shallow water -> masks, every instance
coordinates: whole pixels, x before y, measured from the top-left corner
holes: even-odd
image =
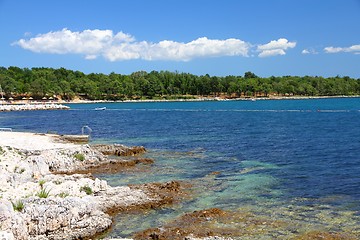
[[[257,239],[286,238],[311,230],[338,231],[351,233],[360,237],[360,223],[359,219],[360,203],[360,98],[346,98],[341,99],[283,100],[255,101],[193,102],[134,103],[84,104],[72,104],[70,111],[45,111],[0,113],[0,126],[13,128],[19,130],[42,132],[53,132],[75,134],[81,133],[81,126],[88,125],[93,130],[91,134],[93,142],[121,143],[129,145],[143,145],[149,150],[146,156],[156,160],[152,166],[141,166],[136,170],[114,174],[101,174],[96,176],[106,179],[113,186],[136,183],[182,180],[191,182],[193,198],[185,200],[173,206],[157,210],[150,210],[139,215],[123,214],[117,217],[117,222],[109,235],[113,237],[129,237],[136,231],[152,227],[159,227],[185,212],[215,207],[236,212],[249,212],[265,219],[276,219],[289,223],[270,232],[255,235]],[[94,111],[94,107],[107,106],[107,111]]]

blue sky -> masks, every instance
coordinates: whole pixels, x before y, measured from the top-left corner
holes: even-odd
[[[213,0],[104,0],[100,1],[90,0],[83,1],[67,0],[58,1],[38,0],[0,0],[0,66],[37,67],[63,67],[88,73],[92,72],[129,74],[136,71],[166,70],[192,73],[198,75],[207,74],[220,76],[233,75],[242,75],[248,70],[262,77],[291,75],[332,76],[340,75],[360,78],[360,0]]]

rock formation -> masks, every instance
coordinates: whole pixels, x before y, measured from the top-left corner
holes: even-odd
[[[107,155],[126,156],[133,156],[146,152],[145,148],[141,146],[128,147],[120,144],[104,145],[106,144],[96,144],[98,145],[93,145],[92,148],[97,150],[101,152],[102,154]]]
[[[68,174],[80,172],[86,173],[89,169],[116,161],[125,161],[121,159],[109,159],[102,152],[107,154],[126,155],[134,156],[145,151],[143,147],[128,148],[124,146],[116,145],[108,147],[104,145],[95,147],[84,145],[50,143],[48,147],[27,147],[26,141],[31,141],[34,137],[25,134],[17,143],[23,141],[23,147],[4,144],[4,140],[0,141],[0,236],[3,235],[5,239],[17,239],[21,240],[36,239],[81,239],[90,237],[109,228],[112,223],[112,214],[129,209],[138,208],[156,207],[171,202],[173,196],[179,192],[180,186],[177,182],[128,186],[111,187],[103,180],[93,178],[91,174]],[[36,136],[40,141],[44,139],[40,136]],[[5,136],[0,137],[10,137],[12,133]],[[171,195],[166,194],[167,190]]]

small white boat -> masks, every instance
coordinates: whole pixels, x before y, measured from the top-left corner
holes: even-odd
[[[94,109],[96,110],[106,110],[106,107],[98,107],[96,108]]]

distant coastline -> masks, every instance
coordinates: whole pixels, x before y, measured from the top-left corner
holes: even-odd
[[[16,103],[53,103],[117,102],[145,102],[178,101],[245,100],[276,99],[296,99],[340,97],[360,95],[360,80],[346,76],[325,77],[317,76],[282,76],[260,77],[251,72],[245,72],[243,76],[224,76],[196,75],[189,73],[184,73],[165,71],[138,71],[127,75],[113,72],[109,74],[95,73],[88,74],[63,68],[56,69],[52,68],[34,68],[30,69],[15,67],[3,68],[0,74],[0,92],[1,100]]]
[[[86,99],[66,100],[39,101],[19,100],[14,100],[10,102],[0,102],[0,112],[1,110],[1,105],[4,109],[4,106],[15,106],[20,105],[27,106],[23,108],[29,108],[29,110],[32,108],[40,108],[31,110],[54,109],[66,109],[68,108],[62,104],[83,104],[106,103],[135,103],[158,102],[189,102],[212,101],[252,101],[275,100],[295,100],[318,99],[345,98],[360,98],[360,95],[337,95],[335,96],[280,96],[258,97],[250,97],[230,98],[212,97],[192,96],[195,98],[191,98],[165,99],[137,99],[115,100],[90,100]]]
[[[188,98],[184,99],[180,98],[176,99],[137,99],[115,100],[93,100],[81,99],[66,101],[62,100],[56,101],[56,103],[65,104],[75,104],[98,103],[140,103],[145,102],[143,103],[150,102],[189,102],[212,101],[249,101],[272,100],[297,100],[316,99],[320,99],[343,98],[360,98],[360,95],[337,95],[335,96],[281,96],[259,97],[250,97],[230,98],[212,97],[192,96],[195,98]]]

